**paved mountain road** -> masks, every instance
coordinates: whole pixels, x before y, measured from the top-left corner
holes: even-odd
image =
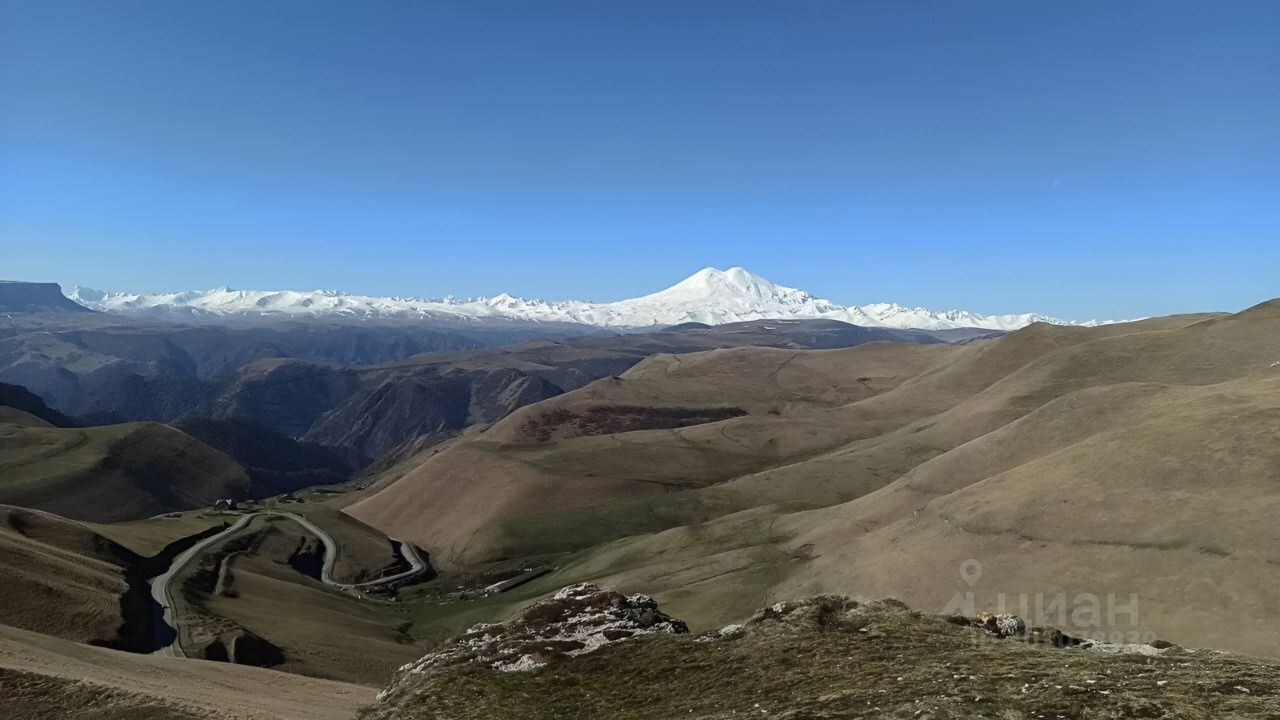
[[[178,625],[175,617],[172,585],[175,578],[193,559],[212,546],[228,539],[241,531],[256,517],[274,515],[286,517],[296,522],[320,540],[324,547],[324,557],[321,572],[321,582],[339,589],[358,589],[383,585],[418,575],[426,569],[427,565],[412,545],[406,542],[395,541],[403,558],[409,563],[410,569],[403,572],[369,581],[354,584],[338,583],[332,579],[332,570],[337,560],[338,546],[335,540],[324,530],[303,516],[283,511],[255,512],[242,515],[231,525],[220,533],[201,540],[177,556],[166,570],[150,580],[152,598],[163,608],[161,622],[174,632],[174,641],[151,654],[179,657],[187,657],[180,646]],[[156,633],[165,633],[165,628],[156,628]]]
[[[321,579],[324,583],[343,589],[357,589],[387,584],[419,574],[426,569],[426,564],[409,543],[395,541],[403,558],[410,564],[410,570],[369,581],[352,584],[338,583],[332,579],[332,569],[336,562],[338,553],[336,543],[328,533],[304,517],[291,513],[278,511],[274,514],[286,516],[294,520],[320,539],[325,548],[324,559],[321,572]]]

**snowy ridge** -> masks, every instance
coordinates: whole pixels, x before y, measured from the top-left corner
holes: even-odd
[[[942,312],[884,304],[845,307],[800,290],[776,285],[737,266],[724,271],[708,267],[667,289],[646,296],[607,303],[521,299],[504,294],[489,298],[457,299],[450,297],[431,299],[351,295],[335,291],[249,291],[218,288],[214,290],[143,294],[109,293],[76,286],[67,297],[92,309],[111,313],[174,318],[227,317],[339,317],[369,319],[475,320],[489,318],[537,322],[555,322],[619,328],[641,328],[696,322],[714,325],[751,320],[801,318],[834,319],[862,326],[913,329],[981,328],[995,330],[1014,330],[1036,322],[1075,325],[1097,325],[1096,321],[1077,323],[1036,314],[986,315],[956,310]]]

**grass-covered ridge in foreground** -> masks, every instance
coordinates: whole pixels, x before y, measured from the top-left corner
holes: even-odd
[[[827,596],[763,610],[736,631],[704,636],[653,634],[625,640],[586,654],[559,658],[528,672],[502,672],[473,662],[401,673],[376,704],[362,712],[362,720],[595,718],[661,720],[679,717],[705,720],[749,716],[799,719],[876,718],[1275,718],[1280,711],[1280,665],[1247,657],[1178,648],[1119,653],[1053,646],[1050,632],[1033,632],[1024,638],[998,639],[985,631],[950,618],[918,614],[893,601],[858,603],[843,597]]]
[[[375,691],[364,687],[250,667],[122,652],[81,644],[0,625],[0,718],[31,720],[350,720],[358,707],[372,701]]]

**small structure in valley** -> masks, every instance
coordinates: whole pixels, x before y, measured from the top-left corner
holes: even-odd
[[[219,499],[214,502],[213,509],[216,511],[227,511],[236,510],[238,506],[236,500],[227,498],[229,499]]]

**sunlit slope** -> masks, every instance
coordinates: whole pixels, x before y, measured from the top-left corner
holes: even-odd
[[[997,593],[1138,594],[1141,626],[1202,645],[1274,655],[1280,636],[1272,621],[1280,593],[1280,530],[1275,522],[1280,499],[1280,372],[1202,387],[1130,387],[1127,407],[1098,412],[1116,401],[1097,389],[1080,392],[1035,414],[1078,413],[1093,427],[1027,453],[1028,436],[1053,418],[1028,417],[1026,427],[1013,427],[942,457],[877,493],[849,503],[782,519],[777,526],[784,548],[803,548],[813,557],[777,588],[788,594],[837,587],[874,594],[884,590],[924,606],[941,605],[962,586],[957,569],[970,557],[983,563],[983,575],[973,587],[980,602],[994,603]]]
[[[523,518],[555,517],[564,511],[668,495],[676,491],[704,487],[840,446],[866,430],[854,424],[835,424],[826,416],[843,405],[883,393],[962,347],[873,343],[846,350],[814,351],[742,348],[679,356],[656,355],[620,377],[602,380],[574,392],[522,409],[485,432],[433,456],[389,488],[347,511],[391,535],[414,540],[445,562],[470,562],[546,549],[520,546],[520,538],[505,538],[499,525]],[[594,535],[569,530],[540,538],[537,542],[579,544]]]
[[[1023,398],[986,397],[988,390],[1040,360],[1090,342],[1185,327],[1205,317],[1183,316],[1089,329],[1038,324],[996,340],[960,346],[910,346],[882,343],[835,351],[788,351],[752,348],[649,359],[623,375],[523,409],[487,431],[432,458],[382,493],[349,510],[358,517],[432,548],[443,561],[464,564],[586,547],[603,541],[688,524],[771,503],[798,503],[819,506],[844,502],[884,486],[918,464],[1011,421],[1031,409]],[[672,407],[688,411],[692,425],[672,416]],[[740,411],[739,416],[717,420],[712,411]],[[659,427],[642,430],[646,416]]]
[[[88,646],[0,625],[0,682],[5,688],[3,710],[5,717],[65,718],[80,717],[150,720],[342,720],[353,717],[359,707],[373,701],[374,689],[246,666],[134,654]]]
[[[226,643],[230,636],[246,631],[278,649],[280,655],[269,660],[269,666],[287,672],[377,686],[399,666],[419,656],[423,651],[398,629],[406,622],[406,612],[394,603],[356,599],[317,580],[324,550],[312,535],[290,520],[280,519],[269,522],[258,519],[241,542],[215,549],[181,578],[185,604],[189,607],[183,647],[190,656],[213,658],[207,647],[219,637]],[[335,533],[342,552],[360,552],[363,548],[347,541],[353,536],[347,529]],[[327,529],[339,524],[322,513],[308,513],[314,522]],[[389,547],[375,556],[384,559],[389,553]]]
[[[801,461],[771,474],[774,483],[796,489],[901,463],[909,466],[881,488],[848,501],[819,508],[767,505],[697,525],[624,539],[595,549],[562,571],[566,580],[588,576],[624,586],[653,588],[675,612],[708,625],[731,621],[747,602],[833,591],[871,597],[891,594],[919,607],[941,611],[957,591],[973,591],[979,607],[993,607],[999,596],[1119,595],[1137,594],[1136,618],[1123,615],[1120,630],[1139,629],[1199,645],[1275,655],[1280,635],[1271,623],[1280,595],[1280,534],[1274,522],[1280,503],[1280,367],[1280,312],[1274,302],[1235,315],[1145,332],[1111,335],[1046,353],[942,413],[831,454]],[[761,486],[761,475],[732,480],[692,495],[715,494]],[[983,564],[971,587],[960,574],[961,563],[973,559]],[[920,462],[903,457],[915,442]],[[868,402],[885,403],[889,392]]]

